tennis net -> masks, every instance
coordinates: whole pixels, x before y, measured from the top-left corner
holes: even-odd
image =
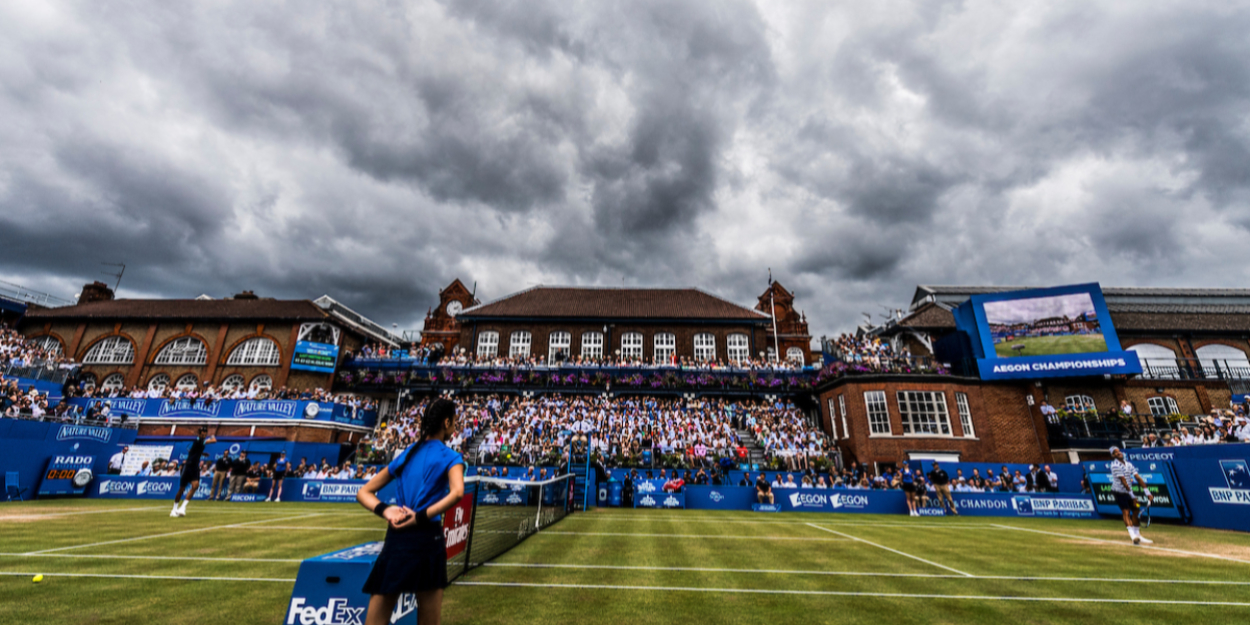
[[[457,506],[447,512],[447,572],[449,582],[474,568],[499,556],[532,535],[564,518],[572,508],[574,475],[565,475],[545,481],[533,482],[473,476],[465,479],[465,496]]]

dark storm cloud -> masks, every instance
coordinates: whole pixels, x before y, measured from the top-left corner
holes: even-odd
[[[766,286],[767,269],[798,294],[816,334],[850,328],[863,310],[904,305],[916,283],[1054,284],[1098,279],[1106,284],[1229,285],[1250,279],[1243,240],[1250,225],[1250,77],[1247,9],[1226,4],[1073,2],[1013,5],[968,3],[542,2],[472,0],[367,6],[354,3],[93,4],[49,3],[0,6],[0,204],[0,279],[65,291],[100,275],[98,261],[127,261],[125,296],[224,296],[246,289],[277,297],[332,296],[387,325],[415,328],[440,288],[458,276],[487,300],[537,283],[693,285],[749,305]]]

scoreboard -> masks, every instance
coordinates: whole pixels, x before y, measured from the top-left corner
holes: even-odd
[[[92,470],[95,459],[92,455],[66,454],[52,456],[42,477],[38,493],[40,496],[83,495],[94,477]]]

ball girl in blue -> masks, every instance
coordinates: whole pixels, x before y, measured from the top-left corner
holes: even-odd
[[[906,459],[900,462],[900,468],[901,488],[905,494],[910,516],[919,516],[917,509],[917,493],[914,475],[909,468]]]
[[[285,452],[281,452],[273,467],[273,479],[270,493],[265,501],[280,501],[284,480],[286,478],[289,467]]]
[[[443,591],[447,585],[446,564],[446,547],[440,515],[454,506],[464,495],[464,462],[460,454],[447,447],[445,441],[455,429],[456,405],[448,399],[437,399],[428,406],[421,420],[419,440],[402,453],[358,491],[357,501],[389,523],[382,550],[362,590],[371,596],[365,625],[387,625],[400,594],[415,593],[418,604],[418,622],[423,625],[440,623]],[[395,492],[397,503],[392,505],[380,501],[376,494],[393,480],[397,482]]]

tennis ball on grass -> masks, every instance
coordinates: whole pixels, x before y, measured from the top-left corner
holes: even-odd
[[[35,583],[39,583],[43,581],[44,577],[42,574],[38,574],[40,575],[35,575],[32,580]]]

